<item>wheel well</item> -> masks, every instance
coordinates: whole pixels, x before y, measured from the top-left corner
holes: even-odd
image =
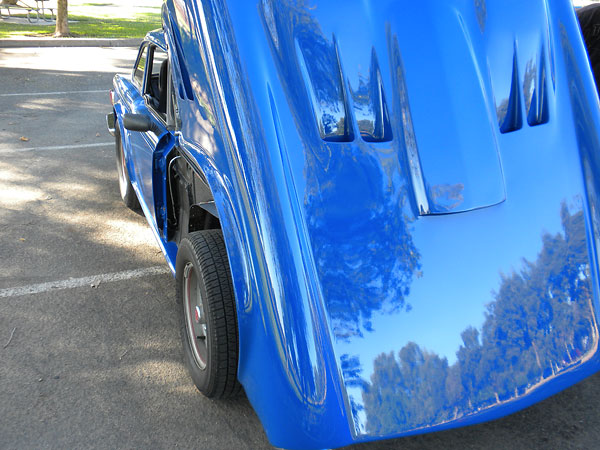
[[[221,227],[219,219],[214,215],[200,205],[199,204],[195,204],[190,207],[188,229],[188,233],[205,230],[212,229],[220,229]]]
[[[178,242],[186,235],[193,232],[211,229],[220,229],[221,227],[216,208],[213,194],[203,173],[191,159],[181,151],[177,149],[168,163],[169,168],[167,180],[169,193],[168,198],[168,220],[170,227],[169,239]]]

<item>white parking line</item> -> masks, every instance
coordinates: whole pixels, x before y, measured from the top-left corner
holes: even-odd
[[[2,289],[0,291],[0,298],[9,297],[13,297],[41,293],[56,290],[70,289],[87,286],[97,286],[103,283],[107,283],[120,281],[149,276],[166,274],[171,272],[168,266],[156,266],[147,268],[111,273],[103,274],[80,278],[74,278],[19,287]]]
[[[23,148],[0,149],[0,154],[12,153],[32,151],[62,150],[103,147],[111,146],[115,145],[114,142],[109,142],[105,143],[81,144],[59,146],[33,147]]]
[[[44,96],[59,95],[82,94],[104,93],[108,93],[108,89],[101,90],[91,90],[69,91],[43,92],[33,93],[14,93],[0,94],[0,97],[6,97],[29,96]]]

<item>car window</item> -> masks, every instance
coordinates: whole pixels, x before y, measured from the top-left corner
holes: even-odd
[[[170,73],[170,77],[171,84],[169,90],[170,94],[168,100],[168,124],[171,128],[171,130],[176,131],[180,130],[181,126],[181,120],[179,115],[179,111],[178,98],[175,92],[175,86],[174,81]]]
[[[159,48],[155,48],[153,54],[152,74],[157,76],[160,72],[161,67],[163,62],[167,59],[167,53],[163,51],[163,50]]]
[[[136,85],[141,88],[143,84],[143,81],[146,63],[148,50],[148,46],[145,46],[141,51],[135,68],[134,73],[133,79]]]
[[[148,106],[158,113],[164,119],[166,114],[167,102],[168,66],[168,57],[167,53],[158,47],[152,46],[150,53],[151,60],[149,66],[150,73],[148,73],[145,93],[148,102]]]

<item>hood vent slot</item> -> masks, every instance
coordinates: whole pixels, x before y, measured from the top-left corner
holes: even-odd
[[[314,36],[304,36],[296,39],[296,50],[299,56],[300,68],[308,90],[320,135],[323,140],[329,142],[350,142],[354,140],[347,99],[343,81],[343,75],[335,39],[330,43],[323,38],[314,40]]]
[[[521,129],[523,124],[520,88],[520,81],[518,63],[517,51],[515,46],[512,75],[511,88],[509,98],[505,100],[497,107],[497,111],[501,133],[507,133]]]
[[[516,42],[514,48],[512,74],[509,96],[501,101],[497,108],[497,114],[501,133],[507,133],[519,130],[523,127],[524,115],[523,111],[526,111],[526,119],[529,126],[543,125],[549,121],[549,103],[547,83],[547,73],[545,53],[545,49],[543,45],[539,51],[521,51],[521,58],[519,58]],[[521,78],[519,67],[519,59],[525,68]],[[531,55],[530,59],[523,60],[524,55]]]
[[[533,126],[547,123],[549,119],[548,114],[548,102],[546,72],[545,56],[544,48],[542,48],[537,63],[537,67],[534,63],[529,63],[526,69],[525,74],[524,89],[526,105],[528,113],[527,115],[528,125]]]

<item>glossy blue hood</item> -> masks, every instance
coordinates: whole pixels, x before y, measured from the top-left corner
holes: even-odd
[[[354,432],[358,435],[394,434],[447,423],[509,403],[589,359],[597,350],[597,327],[593,306],[594,284],[586,240],[586,193],[572,108],[568,101],[568,74],[559,58],[569,58],[563,23],[554,23],[546,2],[380,2],[345,2],[342,14],[338,4],[303,5],[264,1],[261,9],[287,102],[280,105],[287,124],[285,153],[305,220],[321,294],[330,320],[335,352],[352,411]]]
[[[264,262],[253,262],[258,269],[240,269],[232,262],[233,274],[255,270],[255,284],[264,279],[265,289],[236,285],[245,302],[240,312],[241,379],[272,440],[278,445],[304,447],[320,442],[330,446],[446,428],[487,420],[518,410],[598,370],[597,279],[599,114],[597,96],[570,1],[467,0],[310,2],[265,0],[257,2],[232,2],[228,10],[212,5],[199,12],[206,23],[201,41],[224,54],[213,62],[215,73],[229,74],[220,100],[228,106],[216,114],[231,134],[215,141],[234,150],[227,158],[233,186],[241,182],[248,191],[248,209],[257,225],[241,231],[265,253]],[[294,413],[301,431],[289,436],[289,424],[274,412],[283,406],[304,408]],[[281,366],[282,381],[261,365],[258,347]],[[263,383],[271,383],[282,404],[271,407]],[[269,354],[260,339],[275,341]],[[191,90],[204,75],[192,73]]]

